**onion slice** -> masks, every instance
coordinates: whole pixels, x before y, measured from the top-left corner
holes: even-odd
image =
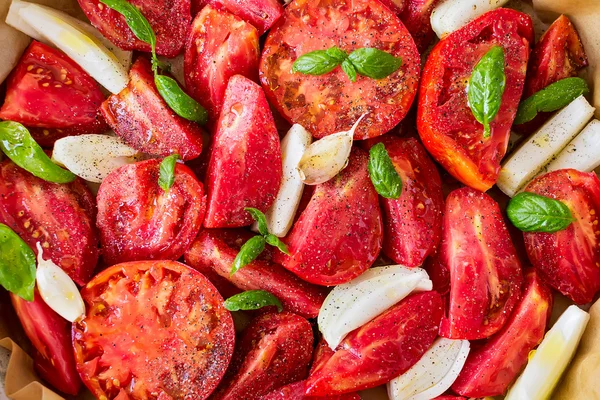
[[[434,31],[440,39],[444,36],[458,29],[487,12],[493,10],[502,6],[508,2],[508,0],[442,0],[434,9],[430,18],[431,25]]]
[[[572,140],[546,168],[547,172],[563,169],[571,168],[581,171],[590,172],[600,166],[600,120],[594,119]]]

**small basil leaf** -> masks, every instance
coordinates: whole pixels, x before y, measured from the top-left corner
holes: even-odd
[[[158,91],[165,101],[174,112],[185,119],[203,124],[207,122],[208,115],[206,110],[196,101],[185,93],[174,79],[164,75],[155,75],[155,83]]]
[[[175,169],[177,161],[179,157],[177,154],[174,154],[164,158],[160,164],[159,173],[158,185],[166,192],[171,188],[174,183],[175,179]]]
[[[343,62],[348,56],[347,53],[336,46],[334,46],[325,51],[327,54],[339,63]]]
[[[4,224],[0,224],[0,283],[4,288],[28,301],[34,301],[34,291],[36,271],[36,258],[34,253],[31,249],[14,231]]]
[[[358,73],[364,76],[375,79],[383,79],[399,69],[402,64],[402,59],[394,56],[384,51],[374,48],[363,48],[353,51],[348,57],[348,59],[352,64]]]
[[[342,62],[341,67],[348,77],[352,82],[356,82],[357,78],[357,73],[356,69],[351,62],[347,59]]]
[[[267,243],[272,246],[277,247],[279,250],[287,255],[290,255],[287,245],[281,241],[278,237],[272,234],[268,234],[265,238]]]
[[[535,97],[531,96],[519,104],[519,106],[513,124],[516,125],[522,124],[530,121],[534,119],[538,112]]]
[[[330,72],[338,66],[341,62],[337,57],[332,56],[325,50],[319,50],[307,53],[299,57],[294,63],[292,68],[292,72],[298,72],[310,75],[322,75]]]
[[[255,208],[245,208],[244,210],[250,213],[253,219],[257,222],[258,226],[258,229],[261,235],[265,236],[269,234],[268,229],[266,218],[264,214],[259,210]]]
[[[156,44],[156,37],[152,28],[149,22],[137,7],[133,5],[126,0],[101,0],[99,1],[112,9],[123,15],[128,26],[138,39],[147,43],[150,44],[154,52]]]
[[[474,68],[468,84],[468,104],[476,120],[484,125],[484,138],[489,137],[491,133],[490,124],[496,116],[500,108],[506,83],[506,77],[504,71],[505,56],[503,47],[495,46],[490,49],[479,61]]]
[[[368,168],[370,177],[376,190],[382,197],[394,199],[398,199],[402,192],[402,181],[393,164],[383,143],[379,143],[371,148],[368,164]]]
[[[230,274],[232,275],[239,270],[257,258],[261,254],[265,247],[265,240],[263,236],[254,236],[245,243],[241,248],[234,260]]]
[[[267,306],[276,306],[279,312],[283,311],[283,306],[279,299],[269,292],[261,290],[249,290],[233,296],[225,300],[224,305],[225,308],[230,311],[249,310],[255,310]]]
[[[514,226],[525,232],[554,232],[566,229],[575,220],[569,208],[563,202],[529,192],[522,192],[512,198],[508,205],[507,210],[508,217]]]
[[[0,123],[0,147],[5,154],[17,165],[37,177],[50,182],[59,183],[66,183],[74,181],[77,177],[73,173],[54,164],[38,144],[34,140],[27,129],[20,123],[9,121],[4,121]]]

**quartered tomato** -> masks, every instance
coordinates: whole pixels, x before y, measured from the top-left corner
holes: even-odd
[[[367,114],[355,132],[354,139],[364,139],[381,135],[393,128],[405,117],[415,97],[420,73],[420,58],[416,47],[409,33],[396,15],[378,1],[364,0],[333,0],[325,2],[318,0],[296,0],[288,5],[280,21],[269,33],[265,44],[260,67],[261,81],[268,97],[282,115],[291,122],[300,124],[318,138],[349,129],[362,114]],[[292,72],[292,64],[299,57],[311,51],[327,49],[335,45],[349,53],[359,48],[374,47],[402,58],[402,67],[384,79],[377,80],[360,76],[353,83],[339,67],[324,75],[315,76]]]
[[[173,153],[177,154],[184,160],[188,160],[198,157],[202,150],[202,129],[195,123],[179,116],[170,108],[159,94],[155,85],[150,62],[146,59],[140,56],[129,71],[130,80],[127,87],[117,94],[109,97],[102,105],[101,110],[106,120],[115,133],[132,147],[142,152],[156,156],[165,157]]]
[[[274,389],[305,378],[308,372],[313,346],[313,334],[311,325],[306,319],[291,313],[266,313],[253,320],[243,333],[240,341],[237,345],[231,365],[219,389],[213,396],[213,400],[235,400],[242,399],[247,400],[260,399],[262,395],[267,393]]]
[[[440,0],[406,0],[406,5],[403,12],[398,15],[412,36],[420,52],[423,53],[431,43],[435,36],[435,34],[431,26],[430,18],[434,8]]]
[[[515,116],[523,88],[530,45],[533,41],[533,31],[531,19],[528,15],[509,9],[496,9],[485,14],[441,40],[430,53],[424,68],[420,91],[417,120],[419,133],[425,146],[434,158],[459,181],[478,190],[486,191],[496,182],[500,169],[500,163],[507,150],[510,128]],[[491,137],[483,138],[483,126],[477,121],[468,105],[467,86],[475,65],[494,45],[504,48],[506,84],[500,108],[491,125]]]
[[[265,290],[276,296],[282,303],[284,308],[307,318],[316,318],[327,293],[322,288],[314,286],[300,279],[282,267],[266,260],[255,260],[231,276],[231,268],[241,245],[252,236],[239,231],[205,230],[199,235],[185,255],[186,262],[201,272],[207,269],[230,281],[241,290]]]
[[[441,297],[437,292],[431,291],[411,295],[366,324],[350,333],[333,352],[323,340],[320,345],[309,377],[306,383],[308,395],[315,396],[336,395],[371,388],[385,383],[405,372],[420,359],[433,343],[437,335],[439,324],[443,314]]]
[[[141,261],[115,265],[98,274],[81,292],[87,310],[85,318],[73,325],[72,336],[78,371],[85,384],[97,398],[112,399],[206,399],[219,383],[233,354],[235,335],[231,314],[223,307],[223,299],[212,285],[203,275],[184,265],[173,261]]]
[[[60,391],[68,394],[75,395],[80,391],[81,381],[77,372],[71,346],[70,323],[49,308],[36,290],[33,302],[29,302],[11,293],[12,304],[27,336],[35,348],[34,357],[34,363],[35,369],[40,376]]]
[[[278,192],[282,177],[282,162],[279,138],[270,109],[264,94],[259,85],[240,75],[235,75],[229,81],[221,114],[215,132],[207,174],[208,206],[204,226],[208,228],[229,227],[237,227],[249,225],[253,222],[251,215],[243,208],[252,207],[264,212],[271,206]]]
[[[174,184],[168,191],[164,191],[159,185],[160,160],[148,160],[126,165],[111,172],[103,181],[98,192],[98,224],[104,261],[110,264],[128,261],[159,259],[176,260],[182,256],[199,232],[205,212],[205,199],[203,185],[198,181],[189,168],[181,164],[176,164]]]
[[[449,306],[440,328],[440,335],[447,338],[472,340],[487,338],[500,330],[505,324],[519,300],[523,278],[521,265],[497,203],[488,195],[470,188],[464,188],[453,191],[447,198],[443,229],[443,237],[438,260],[450,271],[450,283]]]
[[[524,233],[526,248],[530,260],[541,276],[549,285],[578,304],[591,302],[600,289],[600,230],[599,226],[600,214],[600,181],[594,172],[588,173],[568,169],[551,172],[537,178],[526,187],[525,191],[535,193],[561,201],[568,206],[576,220],[564,230],[553,233],[534,232]]]
[[[306,395],[306,385],[305,381],[300,381],[277,389],[261,397],[261,400],[360,400],[361,398],[358,394],[354,393],[330,396],[312,396]]]
[[[543,339],[552,308],[553,298],[551,290],[541,280],[535,271],[531,270],[525,276],[525,287],[519,304],[511,315],[509,320],[502,329],[482,345],[471,350],[464,366],[460,374],[452,386],[453,391],[467,397],[482,397],[504,395],[527,363],[529,352],[535,348]]]
[[[95,227],[96,207],[94,199],[84,182],[79,178],[70,183],[62,184],[48,182],[34,176],[14,164],[9,159],[0,164],[0,223],[6,224],[13,230],[37,253],[36,243],[40,243],[43,250],[44,259],[50,259],[59,266],[79,285],[84,285],[90,279],[98,261],[98,238]]]
[[[277,0],[192,0],[201,3],[207,3],[219,8],[223,8],[254,26],[258,31],[259,35],[263,34],[272,27],[275,22],[280,18],[284,11],[282,4]]]
[[[177,56],[182,50],[191,20],[191,9],[190,0],[127,0],[133,5],[145,16],[156,35],[156,50],[158,54],[171,58]],[[126,50],[138,50],[150,52],[150,45],[138,39],[128,26],[125,19],[121,14],[105,5],[98,0],[78,0],[80,6],[92,24],[107,38],[119,47]]]
[[[348,166],[332,179],[317,186],[309,203],[286,238],[290,256],[280,253],[275,253],[275,260],[306,281],[320,285],[331,286],[347,282],[359,275],[371,266],[376,259],[382,246],[383,232],[382,221],[378,201],[378,196],[370,180],[367,169],[368,157],[364,151],[355,147],[350,156]]]

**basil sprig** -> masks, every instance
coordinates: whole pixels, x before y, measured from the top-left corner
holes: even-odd
[[[28,245],[10,228],[4,224],[0,224],[0,283],[4,288],[13,293],[28,301],[34,301],[34,291],[36,271],[36,258],[34,253]]]
[[[171,188],[174,183],[175,177],[175,169],[177,161],[179,157],[177,154],[172,154],[161,161],[159,169],[159,176],[158,183],[161,188],[166,192]]]
[[[516,125],[525,123],[534,119],[538,112],[550,112],[555,111],[564,107],[581,95],[589,93],[589,88],[585,80],[577,77],[573,77],[563,79],[549,85],[545,88],[537,92],[520,103],[514,122]]]
[[[337,47],[334,46],[326,50],[318,50],[307,53],[299,57],[293,64],[292,71],[310,75],[322,75],[330,72],[339,65],[353,83],[355,82],[358,74],[375,79],[383,79],[399,69],[402,64],[402,58],[394,56],[384,51],[374,48],[361,48],[354,51],[349,54]]]
[[[201,105],[183,91],[177,82],[171,78],[159,74],[157,69],[168,70],[168,66],[159,61],[156,54],[156,36],[149,22],[137,7],[125,0],[99,0],[104,4],[121,14],[125,19],[128,26],[138,39],[151,45],[152,61],[152,68],[155,75],[155,83],[158,91],[161,96],[173,111],[182,118],[203,124],[207,122],[207,112]]]
[[[368,166],[369,175],[377,192],[384,198],[398,199],[402,192],[402,181],[394,166],[388,153],[383,143],[378,143],[370,149],[370,153],[369,157]]]
[[[566,229],[575,220],[569,208],[563,202],[533,193],[523,192],[512,198],[508,205],[507,210],[508,217],[514,226],[525,232],[546,232],[550,233]]]
[[[27,129],[22,124],[11,121],[4,121],[0,123],[0,147],[5,154],[17,165],[37,177],[50,182],[59,183],[66,183],[74,181],[77,177],[73,173],[56,165],[51,160],[33,138]]]
[[[282,304],[278,298],[269,292],[262,290],[250,290],[235,295],[225,300],[224,305],[225,308],[230,311],[249,310],[256,310],[266,306],[276,306],[280,313],[283,309]]]
[[[484,125],[484,138],[488,138],[491,133],[490,124],[496,116],[500,108],[506,83],[506,77],[504,71],[505,58],[503,48],[499,46],[495,46],[490,49],[480,60],[475,66],[469,81],[468,88],[468,104],[476,120]]]

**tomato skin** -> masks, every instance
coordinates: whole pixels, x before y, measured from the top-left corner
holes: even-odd
[[[238,344],[229,370],[218,391],[213,396],[214,400],[260,399],[262,395],[267,393],[274,389],[306,377],[310,363],[314,339],[311,325],[307,320],[297,315],[285,311],[280,313],[266,313],[253,320],[243,333]]]
[[[36,289],[34,295],[34,301],[29,302],[11,293],[10,297],[14,308],[27,336],[35,347],[34,366],[40,376],[61,392],[73,395],[77,394],[81,387],[81,382],[75,366],[75,360],[71,348],[70,323],[54,312],[43,300]]]
[[[161,160],[147,160],[141,162],[125,165],[111,172],[103,181],[98,192],[98,225],[102,246],[103,258],[109,264],[131,261],[157,259],[178,260],[191,244],[199,232],[204,217],[206,200],[203,185],[185,165],[178,163],[175,168],[175,180],[173,186],[166,193],[158,184]]]
[[[252,207],[264,212],[271,206],[278,192],[282,177],[282,162],[279,137],[266,98],[259,85],[240,75],[235,75],[229,81],[221,114],[218,121],[207,172],[208,206],[204,226],[208,228],[237,227],[249,225],[254,221],[250,215],[244,208]]]
[[[450,282],[449,307],[440,327],[440,335],[447,338],[473,340],[487,338],[500,330],[505,324],[519,300],[523,280],[521,264],[517,256],[498,204],[487,194],[466,187],[453,191],[447,198],[443,229],[443,236],[440,252],[440,262],[450,270]]]
[[[555,233],[529,232],[523,234],[529,259],[537,270],[544,281],[579,305],[591,302],[600,289],[600,231],[598,227],[600,212],[600,181],[594,172],[588,173],[567,169],[550,172],[537,178],[526,187],[525,191],[535,193],[561,201],[567,205],[576,221],[564,230]]]
[[[84,182],[79,178],[70,183],[62,184],[48,182],[34,176],[17,166],[8,159],[0,164],[0,223],[4,223],[16,232],[32,249],[37,254],[36,242],[42,246],[44,259],[50,259],[61,268],[79,285],[84,285],[90,279],[98,261],[98,235],[95,227],[96,207],[94,199]]]
[[[174,113],[158,93],[149,61],[143,57],[139,57],[133,65],[129,73],[130,79],[128,86],[119,93],[111,96],[102,104],[101,111],[106,120],[115,133],[132,147],[142,152],[156,156],[165,157],[174,153],[178,154],[182,160],[190,160],[199,156],[202,150],[202,137],[203,131],[196,123],[187,120]]]
[[[203,275],[183,264],[171,261],[139,261],[115,265],[99,273],[81,292],[86,306],[86,318],[73,325],[72,338],[77,368],[84,383],[97,398],[115,399],[182,398],[206,399],[219,383],[233,354],[235,335],[231,314],[223,306],[223,298]]]
[[[399,16],[405,26],[412,36],[420,53],[423,53],[432,42],[435,36],[435,34],[431,26],[430,18],[434,8],[439,2],[439,0],[407,0],[405,8]]]
[[[336,395],[371,388],[387,382],[406,371],[417,362],[432,344],[436,337],[443,311],[441,296],[437,292],[431,291],[411,295],[366,324],[350,333],[333,352],[325,342],[321,343],[310,374],[307,380],[307,394],[314,396]]]
[[[362,0],[334,0],[323,3],[319,0],[295,0],[287,6],[283,16],[267,36],[261,60],[260,71],[261,82],[270,101],[285,118],[292,123],[299,123],[317,138],[350,129],[362,114],[367,114],[355,132],[354,139],[366,139],[381,135],[389,131],[405,117],[415,97],[420,73],[420,58],[416,47],[409,33],[396,15],[378,1]],[[384,79],[376,80],[358,75],[356,82],[351,82],[340,67],[320,77],[291,72],[292,63],[300,56],[311,51],[327,49],[335,45],[349,53],[359,48],[374,47],[402,58],[403,62],[401,68]]]
[[[484,192],[492,187],[498,178],[500,163],[506,153],[511,125],[514,119],[522,92],[526,71],[530,45],[533,41],[533,31],[531,19],[528,15],[509,9],[497,9],[487,13],[441,40],[430,53],[423,71],[418,106],[417,125],[420,137],[428,151],[447,171],[464,184]],[[500,110],[491,124],[491,136],[483,140],[483,127],[475,118],[468,105],[466,86],[476,63],[493,45],[501,45],[505,51],[505,65],[506,85]]]
[[[305,394],[306,389],[306,385],[305,381],[299,381],[277,389],[261,397],[261,400],[321,400],[319,399],[328,400],[360,400],[360,396],[356,393],[352,393],[335,396],[309,396]]]
[[[453,391],[467,397],[503,396],[527,363],[529,352],[535,348],[543,339],[550,317],[553,301],[553,296],[551,291],[532,268],[525,276],[525,283],[521,301],[511,315],[509,320],[500,331],[486,341],[482,346],[472,349],[460,374],[452,386]]]
[[[228,280],[240,289],[245,290],[265,290],[276,296],[282,303],[285,309],[298,314],[306,318],[317,318],[320,308],[326,296],[326,292],[322,288],[314,286],[302,280],[282,267],[266,260],[260,259],[252,262],[230,276],[231,267],[240,247],[248,238],[237,232],[224,232],[220,230],[205,230],[200,233],[185,255],[186,262],[201,272],[207,269]],[[233,246],[226,243],[231,240],[236,242]]]

